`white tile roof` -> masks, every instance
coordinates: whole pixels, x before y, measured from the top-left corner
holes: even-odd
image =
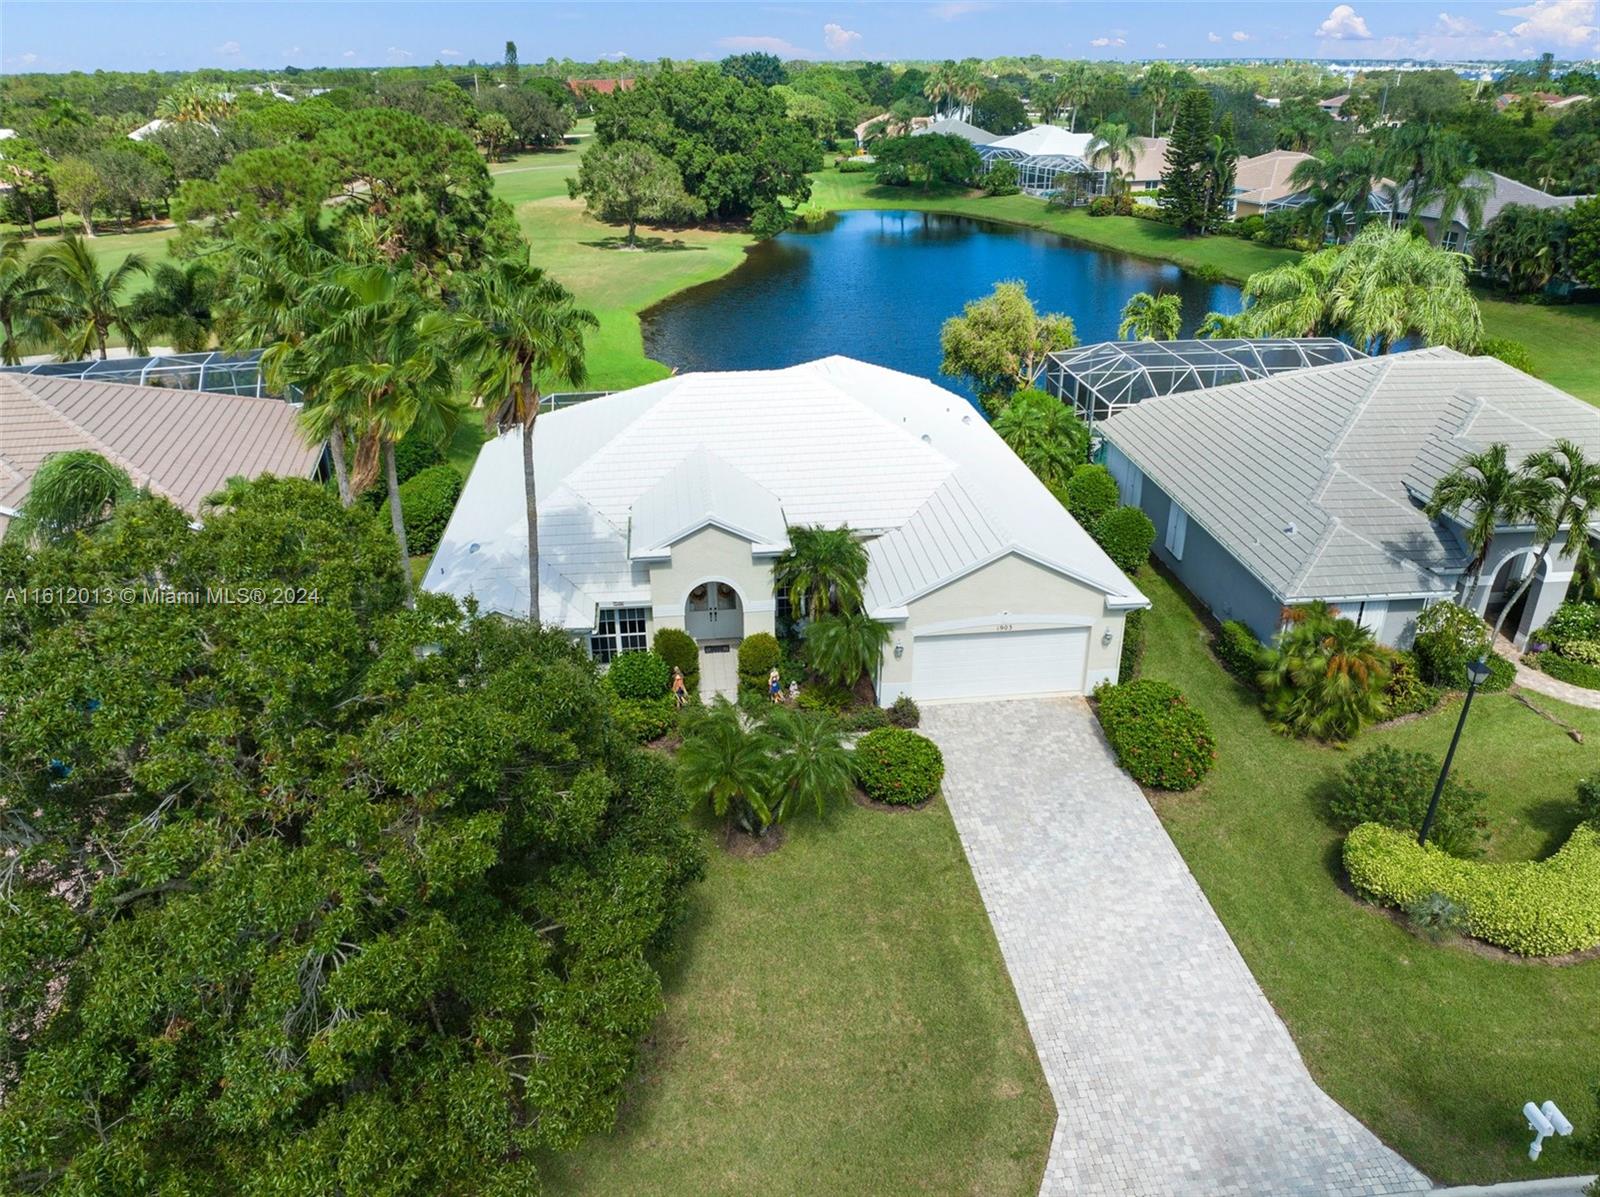
[[[788,525],[847,525],[870,536],[869,607],[882,614],[1008,550],[1019,552],[1104,592],[1118,605],[1143,605],[1142,596],[964,399],[922,379],[839,356],[780,370],[689,374],[540,416],[535,437],[539,501],[541,618],[574,630],[592,627],[596,603],[649,601],[648,563],[629,556],[661,556],[686,532],[711,521],[766,545],[785,545]],[[471,594],[490,609],[527,614],[526,541],[518,432],[485,444],[426,576],[425,588],[464,597]]]
[[[1091,133],[1077,133],[1052,125],[1037,125],[1022,132],[990,142],[989,146],[995,149],[1007,149],[1020,151],[1030,156],[1060,156],[1086,159],[1088,147],[1093,138]]]

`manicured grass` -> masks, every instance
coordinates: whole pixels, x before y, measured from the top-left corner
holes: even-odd
[[[1590,403],[1600,404],[1600,371],[1595,367],[1593,347],[1600,334],[1600,304],[1548,305],[1513,303],[1479,295],[1487,335],[1518,340],[1528,349],[1540,378]]]
[[[1202,625],[1173,583],[1146,570],[1138,582],[1155,603],[1142,673],[1174,682],[1211,721],[1218,743],[1217,765],[1199,791],[1157,802],[1163,822],[1323,1087],[1388,1143],[1438,1181],[1478,1182],[1582,1171],[1567,1144],[1550,1145],[1539,1164],[1529,1163],[1519,1107],[1526,1099],[1551,1100],[1593,1122],[1586,1085],[1600,1074],[1600,960],[1563,968],[1487,957],[1460,945],[1434,946],[1344,892],[1339,861],[1341,835],[1326,822],[1316,788],[1354,752],[1385,741],[1442,755],[1460,710],[1455,701],[1420,721],[1366,733],[1344,752],[1276,736],[1268,730],[1250,693],[1210,658]],[[1579,710],[1535,696],[1538,704],[1585,733],[1583,746],[1506,694],[1476,698],[1454,769],[1491,793],[1496,832],[1492,854],[1503,859],[1541,855],[1561,843],[1574,821],[1571,803],[1576,780],[1600,769],[1600,712]]]
[[[813,175],[813,202],[831,210],[868,209],[914,209],[962,215],[1037,228],[1057,233],[1096,247],[1175,263],[1185,269],[1237,281],[1297,257],[1294,251],[1273,248],[1226,236],[1188,237],[1172,226],[1133,217],[1091,217],[1084,208],[1058,209],[1037,198],[1024,195],[989,197],[977,191],[947,188],[923,190],[879,185],[870,173],[843,174],[831,168]]]
[[[549,1164],[553,1194],[819,1194],[1036,1194],[1055,1118],[1051,1099],[948,811],[939,800],[923,813],[887,814],[846,806],[819,824],[807,816],[789,824],[789,839],[777,852],[757,860],[734,860],[712,841],[707,880],[697,888],[681,956],[667,972],[666,1009],[644,1053],[616,1130]]]

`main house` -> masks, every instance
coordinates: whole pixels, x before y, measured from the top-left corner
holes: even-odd
[[[1535,562],[1536,536],[1527,526],[1498,528],[1478,578],[1469,573],[1473,553],[1457,518],[1430,519],[1422,509],[1435,484],[1466,455],[1503,442],[1512,463],[1565,437],[1600,457],[1600,410],[1492,358],[1471,358],[1442,347],[1293,370],[1254,380],[1154,397],[1118,411],[1096,426],[1124,502],[1142,507],[1157,527],[1156,557],[1220,618],[1239,620],[1267,641],[1280,630],[1286,606],[1327,600],[1391,645],[1409,645],[1421,609],[1440,600],[1460,600],[1487,618],[1494,619]],[[1518,644],[1546,620],[1565,597],[1574,563],[1559,554],[1559,541],[1506,626]]]
[[[784,599],[773,591],[772,568],[797,525],[850,526],[869,549],[866,610],[892,629],[876,678],[880,701],[1081,692],[1117,677],[1125,613],[1148,602],[964,399],[919,378],[841,357],[831,357],[780,370],[682,375],[540,416],[536,438],[541,619],[586,644],[597,661],[648,645],[656,627],[682,627],[708,652],[730,651],[747,634],[775,631]],[[512,432],[484,446],[425,578],[426,589],[475,599],[488,609],[525,617],[529,607],[520,437]]]

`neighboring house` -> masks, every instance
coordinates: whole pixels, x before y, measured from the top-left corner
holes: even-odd
[[[1415,215],[1429,237],[1446,249],[1470,252],[1478,231],[1489,224],[1502,209],[1512,204],[1541,208],[1571,208],[1585,196],[1553,196],[1543,191],[1494,172],[1484,171],[1489,184],[1489,192],[1483,205],[1481,225],[1476,229],[1470,227],[1463,212],[1457,210],[1441,235],[1438,222],[1443,205],[1436,199],[1420,207]],[[1394,202],[1402,220],[1411,218],[1409,195],[1403,192],[1396,196]]]
[[[1168,139],[1164,137],[1143,137],[1132,168],[1131,186],[1133,190],[1155,190],[1160,186],[1162,172],[1164,168]]]
[[[796,525],[849,526],[866,542],[870,558],[865,608],[893,631],[875,678],[882,703],[908,693],[920,700],[1043,693],[1085,693],[1117,676],[1125,613],[1148,602],[964,399],[921,379],[839,356],[779,370],[681,375],[541,416],[536,437],[541,620],[567,631],[603,663],[622,651],[646,648],[658,627],[685,628],[707,653],[732,651],[745,635],[776,630],[787,604],[773,589],[772,568]],[[475,599],[487,609],[526,617],[529,601],[520,435],[514,431],[484,445],[424,580],[425,589]]]
[[[1238,219],[1261,214],[1283,205],[1283,201],[1301,193],[1289,182],[1291,173],[1298,164],[1311,159],[1312,155],[1296,151],[1276,150],[1259,155],[1237,159],[1233,199],[1233,215]]]
[[[1350,99],[1349,93],[1343,93],[1338,95],[1324,99],[1318,102],[1318,107],[1336,120],[1348,119],[1341,115],[1342,106]]]
[[[1075,133],[1054,125],[1038,125],[978,147],[986,165],[1001,159],[1011,161],[1017,166],[1021,191],[1041,196],[1063,188],[1071,181],[1082,198],[1105,194],[1107,189],[1106,171],[1097,169],[1089,163],[1089,146],[1093,139],[1091,133]]]
[[[155,118],[132,131],[126,136],[130,139],[141,142],[167,125],[168,121],[161,118]]]
[[[1569,96],[1541,92],[1532,94],[1526,98],[1540,108],[1557,113],[1564,112],[1580,104],[1587,103],[1591,97],[1582,94]],[[1496,97],[1497,110],[1504,111],[1525,98],[1515,93],[1504,93]]]
[[[161,494],[191,514],[197,514],[204,499],[232,477],[271,474],[289,477],[313,477],[322,473],[323,447],[307,445],[298,426],[298,406],[280,400],[0,371],[0,534],[25,498],[37,468],[50,454],[72,450],[93,450],[126,471],[135,484]]]
[[[910,118],[909,127],[898,120],[892,113],[884,112],[860,122],[854,128],[854,135],[857,149],[864,147],[868,136],[875,126],[879,127],[885,137],[923,131],[933,122],[933,117],[919,116]]]
[[[1000,139],[996,135],[958,118],[948,117],[942,119],[937,118],[914,129],[910,135],[938,134],[958,136],[976,146],[991,144]]]
[[[632,90],[636,80],[631,78],[622,78],[566,79],[566,85],[575,98],[582,99],[587,94],[609,95],[618,90]]]
[[[1158,528],[1155,555],[1220,619],[1240,620],[1267,642],[1280,630],[1283,608],[1321,598],[1370,629],[1387,645],[1409,645],[1417,616],[1431,602],[1455,598],[1492,620],[1533,563],[1534,537],[1526,527],[1499,530],[1477,583],[1466,574],[1471,555],[1457,519],[1430,520],[1421,509],[1437,481],[1467,454],[1505,442],[1513,463],[1565,436],[1600,456],[1600,410],[1497,361],[1434,348],[1288,372],[1270,378],[1154,398],[1119,412],[1097,427],[1124,502],[1141,506]],[[1565,596],[1574,564],[1554,549],[1506,630],[1519,644],[1548,618]]]

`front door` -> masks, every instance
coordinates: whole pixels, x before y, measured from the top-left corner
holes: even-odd
[[[685,629],[697,642],[743,639],[743,612],[736,592],[729,583],[709,582],[696,587],[690,594],[685,611]]]

